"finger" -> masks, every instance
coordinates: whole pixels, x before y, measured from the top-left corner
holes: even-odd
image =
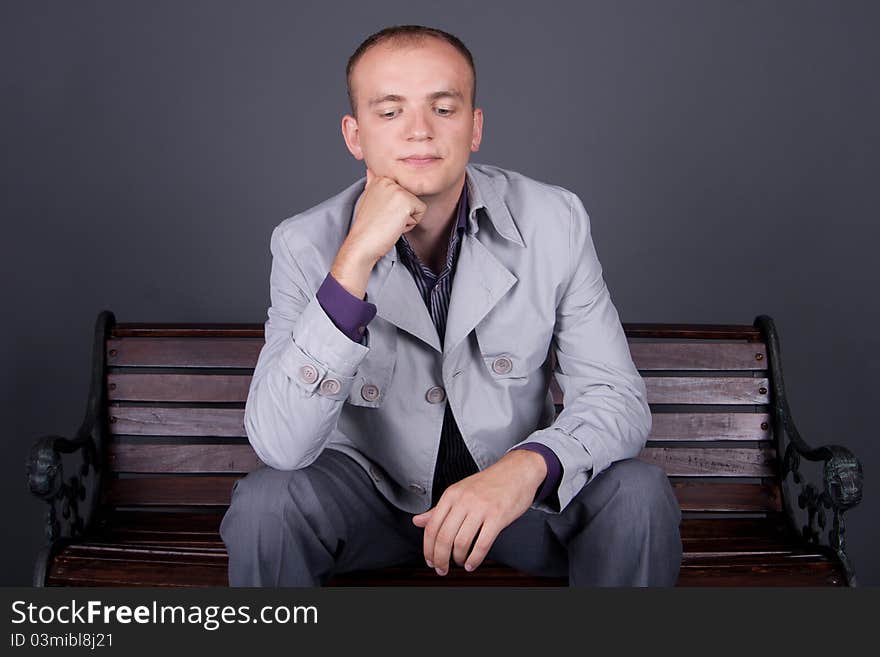
[[[427,205],[423,202],[416,198],[416,203],[413,208],[411,215],[416,224],[420,222],[424,215],[427,209]]]
[[[471,548],[483,522],[481,517],[476,515],[470,514],[463,522],[455,539],[453,553],[453,559],[458,565],[463,566]]]
[[[430,519],[433,509],[429,509],[429,510],[421,514],[413,516],[413,521],[416,526],[422,527],[426,525]]]
[[[501,528],[494,524],[488,522],[483,524],[476,542],[472,551],[465,563],[465,569],[469,571],[473,571],[481,564],[491,548]]]
[[[449,569],[449,562],[454,542],[467,515],[467,510],[459,504],[454,507],[447,515],[438,532],[434,544],[434,549],[432,562],[440,575],[445,575]]]
[[[449,504],[441,501],[434,508],[430,519],[425,528],[423,540],[423,555],[429,567],[435,567],[433,560],[435,539],[438,531],[450,509]]]

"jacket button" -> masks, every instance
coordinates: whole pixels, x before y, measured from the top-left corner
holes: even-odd
[[[308,384],[312,384],[317,381],[318,375],[317,369],[313,366],[308,364],[301,367],[299,372],[300,378],[302,381]]]
[[[492,366],[493,371],[498,374],[506,374],[510,372],[512,368],[512,363],[510,359],[504,356],[497,358],[493,361]]]
[[[418,494],[425,494],[426,490],[424,487],[416,483],[411,483],[408,487],[410,490]]]
[[[443,402],[446,398],[446,394],[444,389],[439,386],[434,386],[429,389],[426,394],[426,398],[429,403],[439,403]]]
[[[328,395],[333,395],[339,392],[341,388],[341,384],[338,380],[331,378],[327,378],[322,382],[320,386],[320,390],[323,394]]]
[[[361,389],[361,394],[362,398],[368,401],[374,401],[379,398],[380,392],[378,387],[373,384],[365,384]]]

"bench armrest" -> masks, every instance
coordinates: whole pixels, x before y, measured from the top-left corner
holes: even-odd
[[[61,537],[75,537],[84,533],[92,517],[91,508],[82,508],[80,504],[87,499],[91,502],[97,501],[100,483],[98,453],[91,435],[86,434],[71,440],[60,436],[50,435],[37,439],[31,449],[26,462],[26,473],[31,493],[50,504],[46,519],[46,535],[50,544]],[[82,460],[74,475],[64,481],[63,454],[73,454],[80,452]],[[63,522],[58,517],[59,506]]]
[[[791,526],[807,541],[815,545],[821,545],[822,531],[827,527],[825,509],[832,510],[832,526],[828,533],[828,543],[843,563],[849,585],[854,586],[856,581],[851,561],[846,554],[844,512],[859,504],[862,498],[863,472],[861,464],[855,455],[846,447],[834,443],[813,448],[802,438],[793,420],[784,388],[778,336],[772,318],[762,314],[754,322],[765,337],[769,361],[768,365],[774,393],[774,400],[772,414],[778,454],[782,455],[781,472],[783,501]],[[784,485],[790,474],[794,484],[800,485],[797,501],[798,507],[807,511],[807,522],[800,530]],[[801,459],[824,463],[822,488],[806,480],[800,470]]]
[[[111,311],[103,311],[98,315],[94,335],[90,392],[85,417],[75,437],[71,439],[55,435],[44,436],[35,441],[26,460],[26,475],[31,493],[50,504],[46,519],[46,534],[50,545],[59,539],[80,536],[87,532],[95,518],[100,496],[103,467],[102,459],[106,422],[107,397],[105,387],[106,358],[105,353],[106,340],[116,320]],[[81,460],[74,474],[64,481],[63,454],[79,455]]]

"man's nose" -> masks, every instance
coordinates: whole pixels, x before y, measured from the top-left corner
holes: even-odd
[[[410,138],[420,140],[432,137],[432,130],[430,120],[423,112],[415,111],[410,113],[410,122],[408,126],[408,134]]]

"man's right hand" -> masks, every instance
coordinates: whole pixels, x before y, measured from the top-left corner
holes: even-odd
[[[367,166],[367,182],[350,230],[338,253],[331,269],[331,274],[345,289],[358,298],[363,299],[371,269],[393,246],[402,234],[410,231],[422,218],[428,206],[390,177],[377,176]]]

